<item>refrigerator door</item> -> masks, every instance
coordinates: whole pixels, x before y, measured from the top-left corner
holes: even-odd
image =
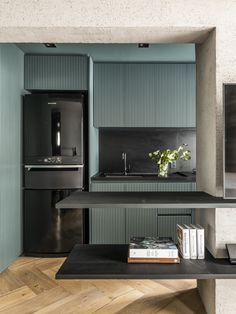
[[[84,227],[85,219],[84,220],[85,210],[80,208],[76,209],[55,209],[55,203],[68,196],[74,191],[72,190],[24,190],[24,253],[31,256],[38,255],[50,255],[57,254],[62,255],[70,252],[74,245],[84,243],[85,239],[85,229]]]
[[[85,95],[81,94],[70,95],[56,94],[32,94],[24,96],[23,116],[24,128],[23,134],[24,144],[24,164],[49,164],[53,163],[68,164],[84,164],[84,109]],[[53,156],[58,158],[49,158]]]

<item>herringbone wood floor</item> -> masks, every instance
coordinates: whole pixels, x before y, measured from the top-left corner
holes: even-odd
[[[164,280],[160,281],[154,280],[54,280],[55,274],[64,259],[62,258],[38,258],[20,257],[6,270],[0,274],[0,313],[15,314],[38,313],[61,313],[65,314],[74,313],[100,313],[104,314],[115,313],[148,314],[152,313],[165,314],[175,313],[176,314],[205,313],[196,288],[196,282],[187,280]]]

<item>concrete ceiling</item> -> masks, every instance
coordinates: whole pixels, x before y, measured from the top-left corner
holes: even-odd
[[[27,43],[53,42],[62,43],[137,43],[142,42],[167,44],[170,43],[203,43],[213,28],[205,27],[135,27],[68,27],[55,27],[1,27],[0,36],[0,42]]]

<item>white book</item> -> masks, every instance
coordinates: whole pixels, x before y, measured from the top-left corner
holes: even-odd
[[[190,245],[190,259],[197,259],[197,231],[196,229],[191,227],[192,226],[184,225],[189,229]]]
[[[190,236],[189,229],[187,228],[183,225],[177,224],[177,235],[178,243],[180,251],[181,254],[184,259],[190,259]]]
[[[200,259],[205,259],[205,231],[203,227],[198,224],[196,225],[191,225],[191,227],[195,228],[197,233],[197,258]]]
[[[130,249],[129,252],[129,257],[132,258],[177,258],[178,256],[178,250],[170,250],[164,249],[166,250],[145,249]]]
[[[178,258],[178,249],[176,245],[174,243],[171,238],[146,237],[133,237],[130,239],[129,250],[129,257],[132,258]]]

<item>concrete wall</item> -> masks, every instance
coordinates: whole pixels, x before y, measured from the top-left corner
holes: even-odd
[[[197,189],[214,195],[218,194],[216,183],[217,155],[219,152],[216,146],[216,74],[216,44],[215,31],[212,31],[206,40],[202,44],[198,44],[196,48],[196,89],[196,115],[197,137]]]
[[[17,257],[22,253],[22,223],[21,200],[21,94],[23,90],[23,52],[12,44],[0,44],[0,272],[5,268]]]

